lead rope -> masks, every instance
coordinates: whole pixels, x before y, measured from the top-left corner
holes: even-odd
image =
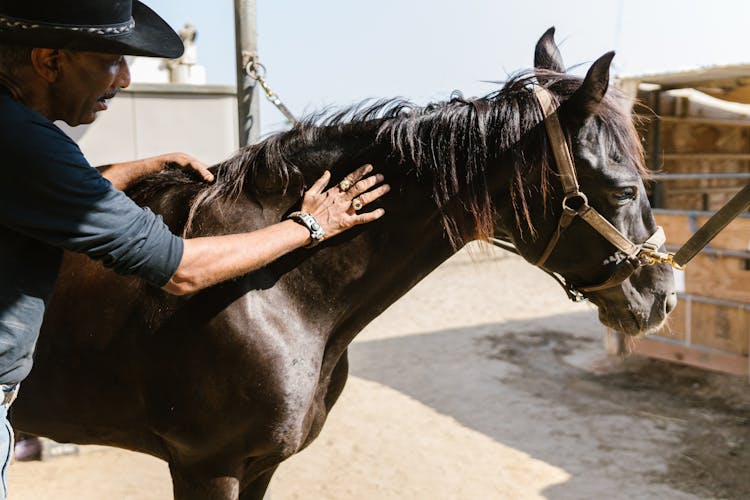
[[[731,199],[688,239],[674,255],[673,262],[683,268],[691,259],[712,241],[714,237],[728,225],[733,220],[750,207],[750,185],[747,185]]]

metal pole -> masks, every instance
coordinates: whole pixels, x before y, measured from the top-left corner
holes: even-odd
[[[652,171],[656,172],[660,170],[662,166],[661,151],[661,112],[660,108],[661,96],[661,92],[657,90],[650,93],[651,107],[654,114],[652,125],[652,135],[650,156],[652,161],[651,167]],[[652,192],[652,207],[659,208],[663,208],[664,198],[663,186],[658,182],[654,184]]]
[[[234,0],[235,10],[235,30],[237,74],[237,88],[239,143],[240,148],[259,141],[260,133],[260,124],[257,82],[249,77],[245,69],[250,61],[258,59],[257,42],[256,0]]]

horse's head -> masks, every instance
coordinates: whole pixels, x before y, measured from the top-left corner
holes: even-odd
[[[671,267],[665,263],[645,265],[650,258],[638,251],[645,242],[654,243],[653,250],[661,246],[663,239],[652,214],[644,185],[643,152],[629,113],[621,106],[615,91],[608,92],[610,63],[614,54],[608,53],[595,61],[582,81],[566,75],[558,48],[553,40],[554,29],[549,29],[539,41],[535,53],[535,68],[538,85],[547,90],[538,91],[539,97],[550,100],[544,125],[528,134],[543,138],[545,128],[549,130],[545,148],[549,151],[550,170],[540,169],[532,174],[515,198],[521,198],[529,225],[503,223],[499,230],[506,232],[523,257],[550,272],[561,276],[570,289],[579,291],[599,308],[600,320],[606,325],[628,334],[638,334],[657,329],[677,303]],[[565,171],[565,150],[571,152],[573,179]],[[560,121],[560,137],[555,139],[550,120]]]

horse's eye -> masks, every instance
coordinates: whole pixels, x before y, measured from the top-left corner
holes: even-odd
[[[616,204],[622,205],[627,203],[637,198],[637,190],[632,187],[627,187],[614,192],[612,195],[614,200]]]

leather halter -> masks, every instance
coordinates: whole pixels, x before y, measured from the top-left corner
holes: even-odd
[[[540,86],[535,86],[534,91],[545,118],[544,122],[558,169],[559,176],[564,190],[561,215],[556,229],[541,256],[534,264],[555,278],[565,289],[569,297],[575,301],[584,300],[586,293],[608,289],[618,285],[629,278],[639,267],[654,264],[658,262],[672,262],[672,255],[657,251],[667,239],[661,226],[643,244],[636,244],[624,235],[590,205],[586,196],[579,188],[573,158],[558,118],[556,105],[552,96],[546,89]],[[580,217],[621,252],[624,257],[618,264],[613,274],[606,280],[598,284],[583,286],[575,286],[558,274],[545,268],[545,264],[556,247],[562,234],[572,223],[576,217]],[[506,242],[492,240],[498,246],[510,250]]]

